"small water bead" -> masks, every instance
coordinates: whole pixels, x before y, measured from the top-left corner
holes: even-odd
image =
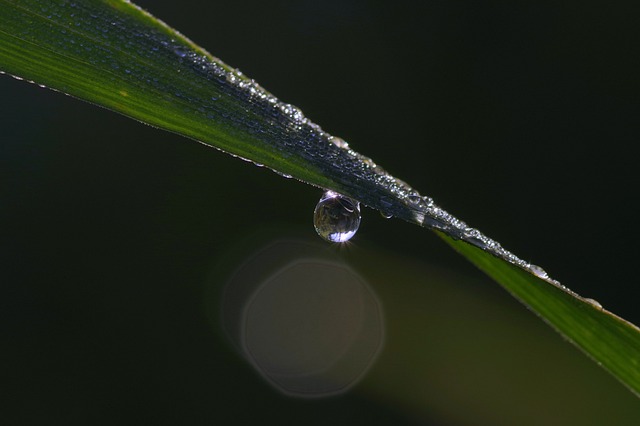
[[[278,170],[274,170],[274,172],[282,177],[286,178],[287,179],[291,179],[292,177],[293,176],[279,171]]]
[[[595,307],[597,309],[602,310],[603,308],[603,307],[597,300],[589,298],[585,298],[584,300],[588,303]]]
[[[473,245],[482,249],[484,249],[488,246],[484,236],[475,228],[466,228],[463,232],[462,236],[464,240]]]
[[[422,200],[422,198],[420,195],[416,194],[409,194],[407,197],[407,201],[408,199],[409,203],[416,205],[420,204]]]
[[[542,268],[536,265],[532,264],[530,264],[529,268],[532,273],[540,278],[545,279],[549,278],[549,277],[546,271]]]
[[[345,242],[352,238],[358,230],[361,219],[359,202],[332,191],[328,191],[323,194],[314,211],[314,227],[319,236],[330,242]]]
[[[331,143],[332,143],[336,146],[343,149],[348,149],[349,147],[348,143],[341,138],[333,136],[330,139]]]
[[[366,166],[371,169],[375,169],[378,167],[376,163],[370,158],[369,157],[361,156],[361,159]]]

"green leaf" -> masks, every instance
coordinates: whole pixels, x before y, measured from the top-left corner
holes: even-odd
[[[583,298],[563,286],[540,279],[521,269],[502,261],[471,245],[442,236],[444,240],[505,288],[515,297],[525,304],[540,317],[623,383],[638,396],[640,396],[640,346],[639,331],[636,326],[603,309],[597,301]]]
[[[177,133],[312,185],[342,193],[384,213],[447,234],[446,240],[636,393],[640,393],[640,380],[637,369],[640,358],[640,334],[637,328],[560,286],[540,270],[503,249],[500,245],[446,212],[403,182],[391,176],[369,159],[355,152],[343,141],[328,134],[303,116],[297,108],[280,101],[252,80],[226,65],[172,29],[127,1],[117,0],[59,1],[28,0],[14,1],[0,0],[0,70],[131,117],[149,125]]]

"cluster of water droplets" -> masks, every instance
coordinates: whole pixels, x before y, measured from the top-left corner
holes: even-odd
[[[369,158],[354,151],[346,141],[323,131],[320,127],[306,118],[300,109],[290,104],[281,101],[238,70],[228,67],[221,61],[207,53],[199,53],[189,50],[182,51],[183,45],[175,44],[173,48],[176,53],[199,68],[208,75],[224,78],[229,84],[247,97],[251,103],[261,105],[267,109],[271,109],[281,116],[286,124],[285,131],[295,140],[297,136],[300,140],[312,139],[315,144],[312,149],[301,151],[322,152],[325,160],[334,162],[338,168],[343,167],[344,157],[355,167],[352,173],[356,179],[374,181],[376,185],[385,188],[390,196],[382,196],[375,200],[384,218],[393,217],[394,205],[400,200],[411,213],[411,217],[401,217],[426,227],[441,231],[455,239],[462,240],[482,249],[543,279],[556,284],[543,269],[519,258],[504,248],[498,243],[436,205],[432,198],[422,195],[405,182],[391,175]],[[321,237],[332,242],[345,242],[354,236],[358,229],[361,219],[359,202],[344,195],[328,190],[322,196],[314,212],[314,227]],[[283,177],[292,178],[289,174],[274,170]],[[275,119],[271,125],[277,124]]]
[[[395,197],[391,199],[379,198],[378,202],[382,205],[380,212],[385,219],[393,216],[394,201],[400,199],[411,212],[412,217],[408,219],[425,227],[438,230],[455,239],[461,240],[480,248],[549,282],[559,285],[560,283],[550,278],[546,271],[540,267],[521,259],[502,247],[498,242],[488,237],[475,228],[469,226],[465,223],[438,206],[431,197],[424,196],[403,181],[392,176],[370,159],[352,150],[347,142],[340,138],[331,136],[330,141],[333,145],[346,151],[348,155],[358,159],[369,172],[373,172],[376,182],[389,190]],[[339,199],[341,195],[328,190],[321,198],[318,207],[327,202],[327,193]],[[358,210],[358,225],[360,219]],[[323,238],[327,238],[318,231]],[[385,205],[389,207],[385,209]]]
[[[431,198],[413,194],[407,196],[407,201],[415,210],[416,220],[425,227],[441,230],[455,239],[462,240],[524,269],[540,278],[558,285],[561,283],[550,278],[544,269],[521,259],[505,249],[497,242],[489,238],[476,229],[468,226],[463,222],[435,205]],[[314,212],[314,226],[319,236],[330,242],[345,242],[352,238],[359,228],[361,217],[359,203],[355,200],[332,191],[326,191],[319,200]],[[393,217],[381,210],[382,216],[386,218]]]
[[[182,58],[201,68],[203,72],[224,78],[228,83],[246,94],[249,99],[270,105],[288,119],[287,130],[293,132],[308,128],[317,135],[317,140],[328,145],[326,153],[331,154],[331,149],[337,149],[357,163],[361,165],[361,172],[387,190],[393,197],[378,199],[382,216],[386,218],[392,217],[393,205],[399,198],[412,213],[411,220],[423,226],[441,231],[454,238],[462,240],[491,253],[544,279],[551,280],[544,270],[517,257],[499,244],[436,205],[432,198],[423,196],[403,181],[392,176],[376,164],[373,160],[354,151],[345,140],[328,134],[305,117],[301,110],[290,104],[282,102],[264,89],[253,80],[246,77],[238,69],[231,69],[217,59],[207,55],[184,49],[182,45],[178,44],[172,49]],[[357,201],[332,191],[328,191],[323,194],[314,212],[314,223],[316,230],[321,237],[331,242],[345,242],[354,236],[360,224],[360,207]],[[289,174],[274,170],[283,177],[292,178]]]
[[[141,26],[123,14],[116,19],[100,16],[98,10],[104,11],[91,3],[71,2],[59,7],[69,7],[75,9],[72,22],[64,21],[60,15],[43,10],[43,15],[57,26],[51,27],[64,33],[67,27],[76,27],[93,34],[101,42],[88,45],[77,44],[73,38],[62,40],[63,45],[56,46],[72,56],[80,53],[91,64],[109,64],[115,70],[112,79],[118,78],[150,85],[162,93],[171,93],[173,97],[166,100],[178,104],[184,109],[231,126],[238,125],[245,131],[251,132],[284,158],[296,156],[306,162],[324,167],[323,173],[342,185],[363,204],[378,208],[384,217],[395,216],[445,233],[450,236],[467,242],[551,282],[545,271],[520,259],[505,249],[498,243],[437,206],[430,197],[423,196],[403,181],[392,176],[370,159],[356,152],[342,139],[332,136],[307,119],[297,107],[281,101],[238,70],[230,67],[178,34],[173,37],[162,31]],[[330,241],[346,241],[354,235],[360,223],[360,203],[348,197],[329,191],[323,195],[314,214],[316,229],[321,236]],[[149,64],[165,57],[167,64],[176,64],[175,72],[181,80],[190,79],[195,89],[189,92],[190,87],[180,86],[172,78],[158,79],[153,68],[146,68],[144,63],[129,64],[121,61],[127,57],[110,45],[114,37],[119,39],[118,46],[124,46],[140,56],[149,58]],[[232,103],[254,113],[258,119],[239,122],[250,114],[235,114],[228,111]],[[205,82],[219,91],[205,97],[201,96]],[[288,171],[277,171],[284,176],[291,177]],[[229,153],[244,159],[241,153]],[[27,39],[35,34],[21,34]]]

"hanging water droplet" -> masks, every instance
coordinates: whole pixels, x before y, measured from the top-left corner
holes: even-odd
[[[328,191],[323,194],[314,211],[314,226],[319,236],[330,242],[343,242],[347,241],[354,236],[359,227],[361,219],[359,202],[332,191]]]
[[[393,216],[392,214],[382,211],[380,211],[380,214],[383,218],[388,219],[392,218]]]

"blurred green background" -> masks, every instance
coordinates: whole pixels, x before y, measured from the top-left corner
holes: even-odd
[[[386,343],[379,357],[362,381],[344,395],[312,400],[290,398],[271,388],[234,349],[216,322],[216,299],[235,269],[250,255],[273,241],[294,238],[316,242],[311,213],[322,192],[190,141],[47,90],[2,76],[0,83],[0,387],[5,424],[98,424],[521,425],[637,425],[640,421],[639,400],[429,232],[364,208],[361,229],[349,246],[330,248],[367,281],[377,294],[384,310]],[[220,2],[144,0],[137,3],[279,97],[301,108],[312,120],[455,214],[579,293],[632,322],[640,323],[636,277],[637,155],[638,27],[631,3],[531,2],[301,0]]]

